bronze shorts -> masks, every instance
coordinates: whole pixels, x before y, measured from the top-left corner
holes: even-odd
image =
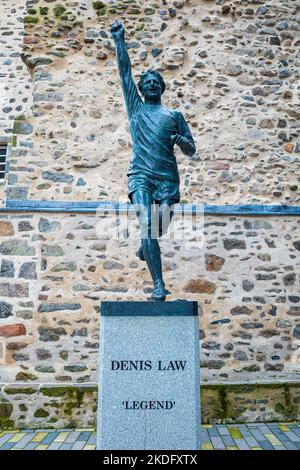
[[[153,201],[159,202],[167,199],[171,200],[175,203],[178,203],[180,200],[179,183],[175,182],[163,180],[153,178],[147,175],[137,174],[139,175],[129,175],[128,180],[128,189],[129,193],[128,196],[131,202],[132,202],[131,196],[133,192],[137,190],[141,190],[149,193],[152,195]]]

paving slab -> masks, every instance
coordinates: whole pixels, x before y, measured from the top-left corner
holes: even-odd
[[[201,427],[201,449],[208,450],[300,450],[300,424],[280,423],[268,423],[257,425],[257,423],[251,423],[240,425],[206,425]],[[73,430],[69,429],[46,430],[42,429],[34,430],[11,430],[0,432],[0,450],[92,450],[96,450],[96,432],[94,428]]]

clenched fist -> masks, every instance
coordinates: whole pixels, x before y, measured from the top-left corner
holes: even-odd
[[[114,41],[120,40],[124,40],[125,29],[123,25],[119,20],[115,20],[111,25],[110,30]]]
[[[177,144],[178,145],[183,142],[184,137],[179,134],[174,134],[172,135],[171,136],[171,141],[173,145]]]

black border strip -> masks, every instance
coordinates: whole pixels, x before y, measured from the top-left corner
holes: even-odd
[[[128,317],[129,316],[136,316],[140,317],[147,316],[198,316],[198,305],[197,301],[186,301],[181,301],[159,302],[137,301],[101,301],[101,316],[109,317],[114,316]]]

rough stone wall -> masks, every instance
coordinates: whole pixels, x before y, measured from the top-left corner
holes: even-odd
[[[26,14],[26,5],[24,0],[2,0],[0,7],[1,20],[0,29],[1,75],[0,73],[1,83],[0,93],[1,99],[0,128],[1,136],[12,134],[14,122],[21,115],[30,115],[32,111],[32,81],[26,66],[22,60],[21,55],[23,50],[24,28],[23,18]]]
[[[12,147],[15,147],[16,140],[13,136],[15,131],[14,126],[20,117],[25,116],[31,116],[33,99],[32,92],[32,80],[24,63],[21,58],[23,46],[24,26],[23,19],[26,14],[26,9],[25,0],[2,0],[0,4],[0,62],[1,66],[0,77],[0,141],[8,143],[8,161],[10,162],[11,170],[6,179],[5,183],[10,186],[17,183],[18,177],[14,170],[22,172],[22,163],[18,168],[18,158],[22,156],[22,151],[26,147],[21,135],[18,150],[14,149],[12,154]],[[0,207],[4,205],[5,199],[5,184],[0,181]]]
[[[50,386],[31,384],[19,384],[0,387],[0,429],[10,429],[15,428],[20,429],[61,428],[96,427],[97,393],[97,387],[84,384],[76,385],[54,385]],[[236,385],[217,385],[201,385],[201,397],[202,423],[207,424],[236,422],[240,423],[247,422],[295,421],[299,416],[300,401],[299,396],[300,384]]]
[[[101,216],[66,214],[57,215],[45,214],[7,216],[3,214],[0,219],[0,245],[1,267],[0,290],[0,339],[3,367],[0,372],[0,382],[79,383],[97,382],[98,335],[99,304],[101,300],[145,300],[151,286],[149,274],[144,264],[135,258],[138,240],[116,239],[105,235],[101,238],[97,224],[104,220]],[[281,380],[290,381],[299,379],[300,301],[299,291],[300,263],[299,218],[288,217],[274,218],[218,217],[206,216],[204,226],[204,246],[199,242],[188,245],[166,239],[161,242],[166,283],[172,294],[167,300],[185,299],[198,301],[202,307],[200,314],[202,344],[201,361],[203,382],[269,381],[274,382]]]
[[[129,0],[94,2],[90,1],[28,0],[24,34],[23,59],[28,69],[28,80],[33,79],[33,108],[21,110],[16,123],[17,146],[12,160],[7,192],[9,198],[60,199],[126,199],[126,171],[131,151],[127,120],[118,77],[113,43],[108,32],[110,22],[116,18],[123,20],[127,30],[127,41],[136,79],[144,68],[155,67],[162,71],[167,81],[167,89],[164,99],[166,105],[181,109],[189,122],[197,144],[198,153],[191,159],[178,154],[181,177],[182,198],[190,202],[241,203],[272,202],[298,204],[299,200],[299,108],[297,104],[297,81],[299,77],[299,11],[294,0],[265,1],[261,0],[172,0]],[[11,18],[17,5],[22,12],[25,1],[5,3],[13,7],[9,12]],[[8,42],[17,40],[15,32],[6,38]],[[13,94],[17,76],[9,84]],[[20,19],[13,18],[20,29]]]

